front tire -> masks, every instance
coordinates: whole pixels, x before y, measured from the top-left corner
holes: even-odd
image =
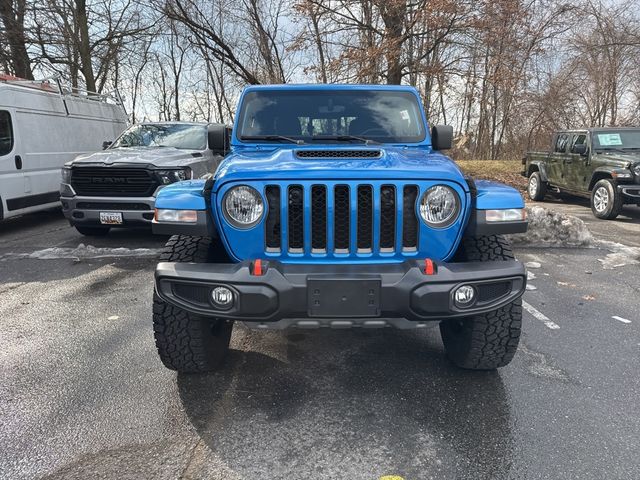
[[[104,236],[108,234],[110,230],[110,227],[94,226],[82,226],[76,225],[75,227],[77,231],[83,235],[88,236]]]
[[[623,205],[623,199],[622,194],[618,192],[616,186],[612,180],[608,179],[601,179],[594,186],[591,193],[591,208],[594,215],[598,218],[608,220],[615,219],[621,212]]]
[[[548,186],[546,182],[543,182],[540,173],[537,171],[530,174],[527,190],[528,195],[531,200],[536,201],[543,201],[547,191]]]
[[[221,366],[228,351],[234,322],[225,320],[196,315],[167,303],[154,292],[153,303],[153,321],[156,346],[161,360],[167,368],[184,373],[196,373],[214,371]],[[168,240],[164,251],[160,257],[160,261],[175,262],[204,263],[211,262],[215,257],[215,251],[210,239],[206,237],[174,236]]]
[[[491,370],[508,365],[516,353],[521,333],[522,313],[521,300],[519,299],[509,304],[491,312],[463,318],[446,320],[440,323],[440,330],[447,357],[458,367],[475,370]],[[490,261],[513,260],[514,258],[509,242],[503,236],[494,235],[464,238],[456,257],[457,261]]]

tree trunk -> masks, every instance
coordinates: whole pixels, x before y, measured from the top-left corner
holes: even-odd
[[[96,85],[92,63],[91,48],[88,24],[88,17],[86,5],[86,0],[76,0],[76,20],[79,32],[78,52],[79,54],[81,65],[81,71],[85,79],[85,83],[87,91],[92,92],[96,92]]]
[[[7,0],[0,0],[0,18],[1,22],[4,26],[5,36],[9,45],[10,57],[9,62],[12,67],[15,76],[30,80],[34,79],[26,46],[26,39],[24,27],[24,19],[26,7],[26,0]]]

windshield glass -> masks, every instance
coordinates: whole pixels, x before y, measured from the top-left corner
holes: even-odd
[[[207,143],[207,130],[206,125],[174,124],[166,124],[148,124],[134,125],[124,132],[114,143],[112,148],[135,147],[171,147],[182,149],[205,150]]]
[[[595,150],[605,150],[610,149],[614,150],[627,149],[640,149],[640,129],[631,129],[627,130],[615,130],[597,131],[593,132],[593,145]]]
[[[336,143],[368,140],[385,143],[414,143],[424,140],[425,134],[420,107],[415,95],[408,92],[398,92],[375,90],[344,90],[340,91],[320,90],[292,90],[288,91],[270,90],[247,92],[242,103],[238,121],[238,139],[245,141],[255,141],[262,140],[282,142],[284,138],[274,138],[279,136],[310,143],[319,142]]]

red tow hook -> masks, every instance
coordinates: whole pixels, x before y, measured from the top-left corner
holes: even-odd
[[[434,262],[430,259],[425,259],[425,268],[424,273],[427,275],[435,275],[436,273],[436,267]]]
[[[263,266],[261,259],[255,259],[253,263],[253,270],[252,275],[256,276],[260,276],[264,275],[264,271]]]

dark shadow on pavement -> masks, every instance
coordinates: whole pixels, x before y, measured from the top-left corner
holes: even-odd
[[[178,375],[179,392],[186,414],[213,457],[222,462],[240,478],[307,478],[376,479],[383,475],[395,474],[414,479],[436,476],[444,478],[509,478],[513,445],[508,398],[499,372],[469,372],[452,367],[445,358],[437,330],[422,332],[385,329],[377,331],[326,331],[274,333],[244,333],[242,345],[254,350],[232,350],[222,372],[206,375]]]

